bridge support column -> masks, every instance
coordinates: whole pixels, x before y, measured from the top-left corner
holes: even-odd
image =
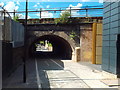
[[[80,61],[80,47],[76,47],[74,52],[72,54],[72,59],[75,63],[76,62]]]
[[[75,60],[76,62],[80,61],[80,47],[76,47],[75,50]]]
[[[75,51],[73,51],[72,54],[72,61],[75,61]]]

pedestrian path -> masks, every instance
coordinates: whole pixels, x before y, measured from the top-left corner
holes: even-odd
[[[111,87],[104,82],[105,80],[109,80],[109,81],[114,83],[118,85],[118,78],[117,80],[114,76],[114,78],[108,75],[110,77],[107,77],[103,74],[106,73],[101,70],[101,66],[99,65],[94,65],[87,62],[76,62],[70,63],[73,62],[68,60],[68,61],[63,60],[65,69],[68,69],[75,73],[76,75],[82,79],[83,79],[84,82],[91,88],[118,88],[118,86],[114,85]]]

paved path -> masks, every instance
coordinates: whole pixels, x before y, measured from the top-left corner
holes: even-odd
[[[42,60],[36,59],[37,67],[38,67],[37,69],[39,73],[39,76],[40,78],[38,78],[38,83],[41,84],[42,89],[43,88],[89,88],[89,87],[83,80],[70,70],[69,69],[65,69],[64,67],[64,63],[63,62],[59,60],[55,60],[51,59],[45,60],[44,59]],[[40,79],[40,82],[42,83],[39,83],[39,79]]]
[[[41,59],[35,58],[37,59],[32,59],[27,62],[27,83],[22,83],[22,71],[23,69],[21,65],[9,78],[4,81],[3,86],[9,88],[42,88],[40,87],[45,88],[108,88],[108,90],[117,90],[117,88],[117,87],[111,87],[100,81],[107,79],[101,75],[101,71],[93,69],[87,66],[82,63],[72,62],[74,61],[69,60],[65,60]],[[116,88],[116,89],[112,89],[115,88]]]

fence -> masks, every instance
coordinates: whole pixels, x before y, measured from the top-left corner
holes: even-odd
[[[37,18],[37,19],[44,18],[59,18],[61,14],[62,13],[66,11],[67,11],[69,12],[71,17],[102,17],[103,15],[103,10],[102,6],[89,6],[91,7],[87,6],[86,7],[78,8],[71,7],[67,8],[68,7],[54,8],[41,8],[37,10],[28,10],[28,18],[34,19]],[[26,11],[24,10],[20,11],[16,11],[14,10],[13,12],[9,12],[9,13],[11,17],[15,17],[16,15],[20,16],[21,19],[25,19],[25,15]]]

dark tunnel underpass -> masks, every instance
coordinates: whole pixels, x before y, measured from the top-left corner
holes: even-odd
[[[47,59],[46,58],[61,59],[69,59],[69,61],[72,57],[72,49],[69,43],[64,39],[58,36],[54,35],[45,35],[38,38],[38,39],[33,42],[29,49],[29,56],[41,58]],[[52,52],[48,52],[36,51],[36,46],[34,45],[40,41],[46,41],[46,40],[50,42],[51,43],[53,48]]]

